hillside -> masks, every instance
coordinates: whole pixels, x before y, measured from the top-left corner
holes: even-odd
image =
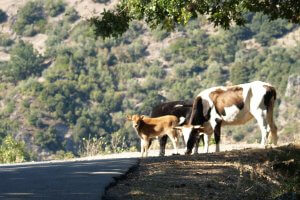
[[[131,113],[142,113],[148,116],[153,106],[164,101],[191,99],[203,89],[217,85],[235,84],[257,80],[268,81],[278,89],[278,98],[276,106],[276,122],[279,128],[280,142],[292,142],[300,139],[299,115],[299,98],[300,52],[300,27],[281,20],[269,22],[268,18],[260,13],[247,15],[248,23],[245,27],[233,27],[229,30],[216,29],[203,17],[193,20],[185,27],[180,27],[172,33],[161,30],[151,30],[142,22],[135,21],[121,38],[104,40],[94,37],[92,29],[85,20],[105,9],[113,7],[118,1],[97,0],[13,1],[3,0],[0,6],[0,88],[0,144],[4,145],[8,135],[12,135],[16,141],[24,141],[24,151],[29,152],[24,155],[21,150],[22,160],[35,160],[50,159],[56,156],[61,157],[79,156],[88,154],[118,152],[126,150],[136,150],[139,146],[139,140],[124,116]],[[252,143],[260,140],[260,133],[254,121],[250,125],[234,128],[226,128],[222,137],[223,143],[244,142]]]

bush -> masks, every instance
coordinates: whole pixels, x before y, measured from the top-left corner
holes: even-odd
[[[45,10],[48,15],[52,17],[55,17],[60,14],[64,12],[65,10],[65,3],[61,0],[47,0],[45,3]]]
[[[91,138],[90,136],[87,138],[82,138],[82,141],[80,151],[80,156],[93,156],[97,155],[102,154],[105,152],[105,148],[106,144],[105,139],[102,137],[98,137],[100,138],[95,137]]]
[[[75,10],[77,9],[72,8],[68,8],[65,13],[64,19],[67,20],[67,21],[72,23],[78,20],[80,17],[77,11]]]
[[[20,35],[24,35],[26,33],[27,36],[32,36],[36,33],[40,32],[44,29],[46,21],[45,20],[43,5],[39,2],[35,2],[29,1],[31,2],[26,3],[24,7],[20,9],[17,15],[17,18],[13,26],[13,30],[18,34]]]
[[[16,163],[23,162],[29,159],[29,155],[26,151],[24,142],[19,142],[14,139],[11,135],[7,135],[3,140],[3,141],[0,147],[0,163],[13,163],[18,162]]]
[[[4,34],[0,34],[0,46],[6,47],[11,46],[14,42],[8,35]]]
[[[52,126],[51,126],[45,131],[38,131],[35,136],[35,141],[34,139],[35,144],[40,146],[43,148],[47,148],[52,151],[55,152],[60,149],[62,149],[62,138],[59,137],[59,132]]]
[[[0,9],[0,23],[2,23],[6,21],[7,21],[7,15],[4,11]]]
[[[42,67],[42,59],[34,49],[32,45],[31,44],[21,41],[13,47],[11,53],[11,59],[9,63],[9,69],[6,73],[7,75],[12,77],[15,82],[21,80],[23,80],[27,78],[32,75],[39,75],[41,72],[43,68]]]
[[[70,159],[75,158],[75,155],[71,152],[70,151],[66,152],[62,150],[58,150],[60,151],[57,151],[54,157],[55,159],[62,160],[66,160]]]

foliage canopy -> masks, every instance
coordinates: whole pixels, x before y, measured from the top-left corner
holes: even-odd
[[[261,12],[264,14],[268,15],[270,20],[274,20],[280,18],[286,19],[290,22],[296,23],[300,23],[300,1],[296,0],[287,0],[283,1],[273,0],[202,0],[190,0],[186,1],[178,0],[125,0],[121,0],[114,10],[105,10],[101,13],[102,17],[95,17],[90,19],[90,21],[95,27],[95,34],[104,38],[112,36],[117,36],[123,34],[128,28],[129,22],[133,20],[144,20],[153,29],[161,25],[161,29],[172,30],[179,25],[185,25],[189,21],[199,15],[207,15],[209,21],[213,23],[216,26],[220,26],[227,29],[234,23],[238,25],[244,25],[246,21],[245,17],[245,13],[249,12]]]

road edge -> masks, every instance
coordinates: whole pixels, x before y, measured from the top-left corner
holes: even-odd
[[[141,159],[139,158],[137,158],[137,162],[130,167],[128,169],[126,172],[120,175],[113,177],[113,181],[111,182],[106,186],[105,187],[103,194],[102,194],[100,199],[103,200],[112,200],[106,197],[107,195],[107,191],[111,188],[117,185],[120,181],[125,180],[128,176],[130,174],[134,172],[139,168]]]

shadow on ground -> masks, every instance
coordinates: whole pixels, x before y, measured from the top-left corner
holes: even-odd
[[[128,174],[126,179],[119,181],[117,185],[108,189],[106,192],[105,199],[205,199],[224,199],[228,200],[253,199],[279,199],[278,197],[289,193],[296,196],[296,191],[300,191],[300,163],[298,162],[300,157],[300,148],[293,145],[271,149],[255,149],[237,150],[225,152],[195,155],[191,156],[154,157],[141,160],[140,165],[136,170]]]

